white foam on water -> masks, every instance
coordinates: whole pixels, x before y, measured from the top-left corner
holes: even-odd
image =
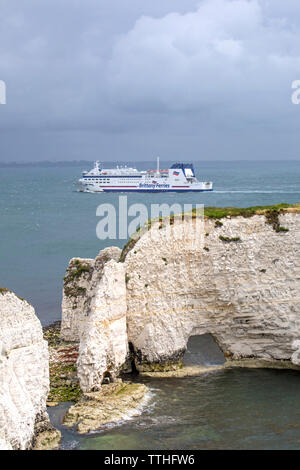
[[[180,419],[180,418],[167,415],[159,415],[161,416],[150,417],[152,416],[146,417],[142,420],[134,424],[138,428],[152,428],[158,426],[167,426],[177,424],[184,424],[184,420]]]
[[[80,442],[76,440],[71,440],[73,441],[69,441],[66,443],[61,444],[59,448],[61,450],[74,450],[79,447]]]
[[[155,394],[151,388],[144,396],[139,405],[122,416],[122,418],[114,422],[108,423],[103,425],[96,430],[90,431],[89,434],[98,434],[112,429],[116,427],[120,427],[121,426],[130,420],[132,420],[137,417],[141,415],[145,410],[145,409],[150,410],[154,408],[155,402],[150,405],[149,406],[149,402],[154,398]]]
[[[300,191],[295,191],[277,190],[214,190],[213,193],[228,193],[232,194],[237,193],[254,194],[258,193],[259,194],[299,194],[300,192]]]

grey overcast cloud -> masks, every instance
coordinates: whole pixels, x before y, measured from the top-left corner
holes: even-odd
[[[300,78],[300,0],[80,0],[0,0],[0,79],[6,83],[7,103],[0,106],[0,161],[87,160],[151,160],[157,155],[166,160],[233,160],[300,159],[299,141],[300,105],[291,104],[292,82]]]

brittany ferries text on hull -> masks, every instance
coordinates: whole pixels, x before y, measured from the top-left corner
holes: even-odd
[[[96,192],[177,192],[200,191],[213,191],[213,182],[202,182],[198,181],[195,175],[193,165],[186,163],[176,163],[166,170],[160,170],[159,165],[159,159],[157,159],[157,170],[140,171],[135,168],[126,166],[109,169],[101,168],[97,160],[93,169],[82,173],[82,178],[78,180],[79,191]]]

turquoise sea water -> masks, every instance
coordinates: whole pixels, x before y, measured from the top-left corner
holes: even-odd
[[[127,240],[99,240],[96,236],[96,225],[99,220],[96,216],[96,207],[105,201],[114,204],[117,209],[119,194],[91,194],[75,192],[74,182],[80,175],[81,167],[28,168],[0,168],[0,264],[0,286],[7,287],[31,302],[43,324],[48,324],[60,318],[62,279],[69,261],[73,257],[95,257],[100,250],[109,245],[123,246]],[[128,205],[137,202],[143,202],[148,205],[153,202],[188,203],[221,206],[237,206],[241,207],[282,202],[293,203],[300,201],[300,162],[194,162],[197,175],[202,180],[213,180],[215,192],[209,193],[128,194]],[[136,163],[139,168],[148,168],[149,164]],[[167,167],[168,163],[162,161],[161,167]]]
[[[207,373],[195,378],[143,379],[152,391],[151,401],[142,415],[112,428],[108,428],[87,436],[79,436],[74,430],[61,427],[61,421],[68,404],[49,409],[53,423],[63,430],[62,448],[99,449],[300,449],[300,373],[292,371],[234,369]],[[81,168],[75,166],[67,168],[0,168],[0,242],[0,285],[9,288],[32,303],[44,325],[60,318],[62,279],[70,258],[75,256],[94,257],[102,248],[113,244],[121,247],[127,240],[99,240],[96,236],[96,208],[100,203],[109,202],[118,207],[118,194],[96,194],[76,193],[73,183],[80,175]],[[156,202],[205,204],[211,206],[245,206],[300,202],[300,162],[195,162],[196,170],[200,179],[213,181],[215,191],[211,193],[165,194],[129,194],[128,205],[137,202]],[[218,359],[208,343],[204,343],[204,350],[195,354],[197,361],[212,364]]]

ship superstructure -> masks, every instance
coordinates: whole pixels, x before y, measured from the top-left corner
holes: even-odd
[[[106,169],[102,167],[98,161],[95,164],[93,169],[89,171],[84,171],[79,181],[79,190],[83,191],[98,192],[175,192],[198,191],[213,191],[213,182],[202,182],[198,181],[195,175],[193,164],[187,163],[175,163],[169,169],[163,170],[159,168],[159,159],[157,159],[157,168],[153,170],[138,171],[135,167],[121,166],[114,168]]]

